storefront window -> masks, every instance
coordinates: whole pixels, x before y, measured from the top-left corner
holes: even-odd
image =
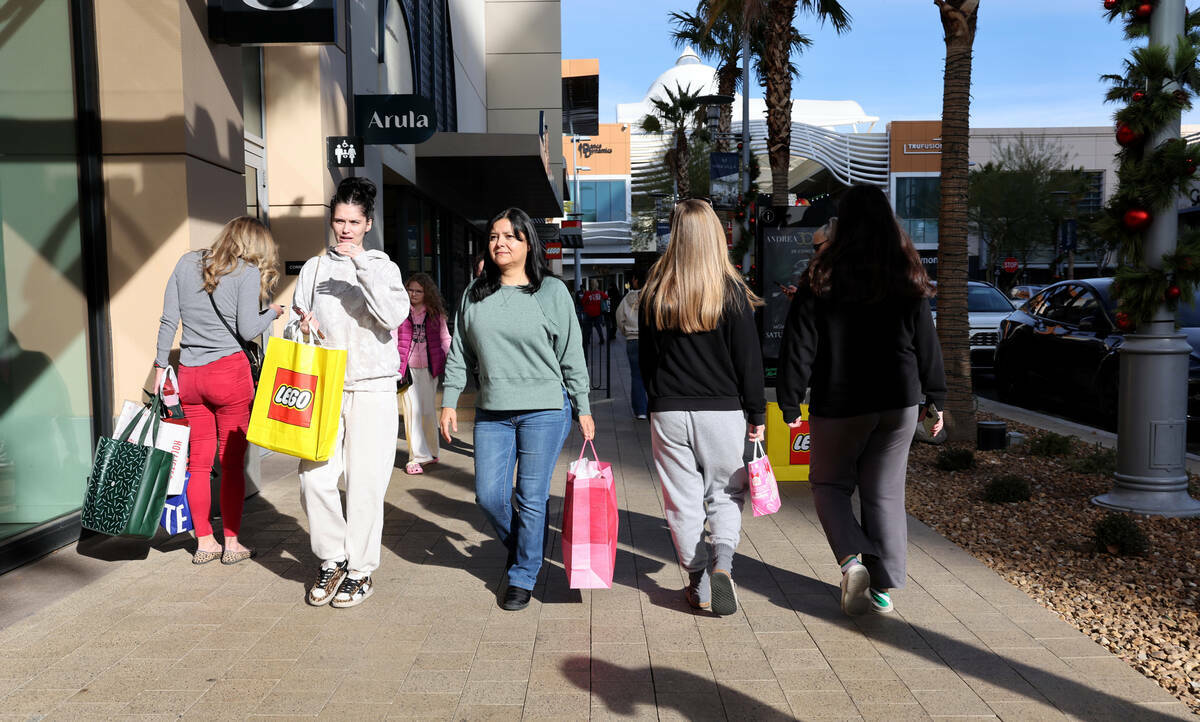
[[[0,123],[6,130],[0,134],[0,540],[79,509],[90,465],[92,428],[86,327],[87,317],[80,229],[70,14],[66,2],[29,3],[21,18],[0,19]]]
[[[938,240],[938,218],[940,206],[940,178],[935,176],[929,177],[902,177],[896,177],[896,213],[904,230],[918,247],[936,247]]]
[[[590,222],[627,221],[626,208],[626,183],[621,180],[598,180],[596,181],[579,181],[579,191],[583,221]]]

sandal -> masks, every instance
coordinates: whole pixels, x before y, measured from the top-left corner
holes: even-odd
[[[221,562],[225,565],[232,565],[255,557],[257,552],[253,549],[248,548],[237,552],[225,550],[221,555]]]
[[[213,552],[197,549],[193,556],[192,563],[196,565],[206,564],[216,560],[222,557],[222,552]]]
[[[406,473],[410,475],[423,474],[424,472],[421,464],[416,462],[409,462],[405,468]]]

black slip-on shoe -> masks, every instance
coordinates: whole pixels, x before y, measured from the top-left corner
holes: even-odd
[[[510,585],[505,593],[501,607],[506,610],[511,611],[515,611],[523,609],[528,606],[532,595],[532,590],[525,589]]]

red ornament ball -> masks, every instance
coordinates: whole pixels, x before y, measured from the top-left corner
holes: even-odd
[[[1183,104],[1187,102],[1189,96],[1188,96],[1187,92],[1181,89],[1177,89],[1172,92],[1173,97],[1178,103]]]
[[[1131,330],[1134,326],[1132,319],[1127,312],[1119,311],[1115,315],[1115,320],[1118,327],[1119,328],[1126,331]]]
[[[1136,131],[1126,124],[1120,124],[1116,131],[1116,140],[1121,146],[1126,147],[1134,144],[1140,141],[1142,137],[1141,133]]]
[[[1103,5],[1106,10],[1113,10],[1118,4],[1119,0],[1104,0]]]
[[[1148,227],[1151,223],[1153,218],[1150,212],[1144,209],[1138,208],[1134,208],[1126,211],[1123,217],[1123,222],[1126,228],[1135,231],[1141,231]]]
[[[1144,2],[1137,6],[1134,13],[1136,18],[1140,20],[1148,20],[1154,11],[1154,4],[1148,2]]]
[[[1168,301],[1177,301],[1181,295],[1181,290],[1179,286],[1175,285],[1171,285],[1166,289],[1165,296]]]
[[[1196,171],[1198,166],[1197,161],[1193,158],[1185,158],[1184,163],[1184,169],[1187,175],[1193,175]]]
[[[1133,92],[1131,96],[1132,101],[1137,102],[1142,102],[1145,98],[1147,94],[1143,91],[1139,90]]]

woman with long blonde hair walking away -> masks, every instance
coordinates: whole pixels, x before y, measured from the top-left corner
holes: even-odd
[[[732,580],[733,557],[740,540],[741,514],[748,483],[744,459],[746,441],[762,440],[765,421],[765,399],[761,349],[753,310],[763,302],[749,289],[729,259],[722,224],[708,202],[692,199],[677,203],[672,216],[670,243],[663,257],[652,267],[641,296],[638,333],[640,366],[649,401],[654,464],[663,489],[665,513],[680,564],[690,577],[684,594],[690,606],[724,616],[737,611],[736,588]]]
[[[246,434],[255,389],[243,343],[261,335],[282,312],[282,306],[269,302],[279,276],[277,248],[269,230],[258,219],[242,216],[227,222],[209,249],[187,252],[179,261],[167,283],[157,342],[156,388],[160,387],[177,328],[182,321],[179,376],[180,400],[190,427],[187,497],[198,543],[192,563],[203,564],[219,559],[227,565],[250,559],[254,552],[238,541],[245,493],[244,460],[247,447]],[[221,492],[220,505],[223,545],[217,542],[212,528],[210,482],[215,452],[221,464]]]

